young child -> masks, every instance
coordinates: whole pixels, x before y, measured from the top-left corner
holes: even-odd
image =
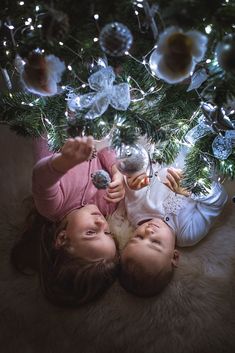
[[[41,253],[43,260],[41,266],[41,280],[45,294],[50,300],[58,304],[77,305],[89,302],[104,292],[115,280],[117,273],[118,258],[116,246],[105,217],[112,213],[116,208],[117,204],[124,196],[125,192],[122,175],[115,166],[115,153],[106,147],[98,152],[96,157],[91,158],[94,147],[94,141],[92,137],[75,137],[67,140],[59,153],[51,154],[41,159],[46,147],[41,144],[36,150],[38,161],[33,169],[32,190],[36,208],[40,214],[48,220],[52,227],[42,228],[41,240]],[[97,188],[92,184],[91,174],[101,169],[107,170],[112,179],[107,190]]]
[[[195,244],[201,240],[208,232],[213,222],[221,211],[227,199],[227,195],[224,189],[219,183],[213,182],[212,189],[208,195],[197,197],[192,195],[180,186],[180,180],[182,177],[180,170],[173,168],[169,168],[166,181],[163,183],[159,181],[157,175],[154,176],[149,185],[147,185],[144,173],[136,177],[127,178],[125,201],[128,219],[135,229],[132,237],[124,249],[121,255],[121,263],[120,282],[126,290],[136,295],[144,297],[156,295],[167,285],[173,274],[173,270],[177,265],[179,258],[179,253],[175,246],[190,246]],[[145,181],[144,185],[148,187],[143,187],[143,179]]]

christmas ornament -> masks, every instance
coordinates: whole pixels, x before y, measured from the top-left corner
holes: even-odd
[[[157,43],[157,47],[150,56],[149,64],[153,73],[160,78],[169,83],[177,83],[189,77],[193,71],[197,62],[201,61],[205,53],[207,44],[207,37],[199,32],[197,31],[189,31],[185,33],[180,29],[172,26],[168,28],[160,35]]]
[[[133,37],[130,31],[126,26],[121,23],[117,22],[113,22],[108,24],[101,30],[99,38],[99,41],[101,49],[107,54],[111,56],[118,56],[116,57],[122,56],[130,49],[133,41]]]
[[[130,177],[143,171],[147,171],[147,169],[149,165],[149,156],[146,150],[141,146],[136,144],[134,145],[124,145],[124,144],[116,151],[117,157],[117,161],[116,165],[119,171],[123,174]]]
[[[55,40],[63,40],[69,31],[69,19],[67,15],[61,11],[53,10],[55,9],[50,9],[43,19],[42,28],[42,32],[43,38],[50,41]]]
[[[234,129],[234,126],[230,119],[226,114],[224,108],[216,106],[211,105],[213,104],[203,102],[201,108],[205,117],[205,121],[207,125],[211,126],[214,132],[218,133],[219,131],[232,130]]]
[[[187,133],[185,136],[185,140],[191,144],[194,144],[198,139],[202,138],[202,137],[212,133],[218,133],[218,134],[215,138],[212,143],[212,148],[214,156],[218,159],[223,160],[227,159],[232,152],[233,145],[234,147],[235,145],[235,130],[228,130],[224,132],[223,131],[224,135],[221,135],[221,133],[218,129],[218,128],[215,129],[212,125],[208,125],[208,121],[205,121],[205,117],[204,116],[199,119],[199,124],[197,125],[189,131]]]
[[[235,74],[235,34],[229,34],[224,37],[222,41],[217,44],[215,52],[216,54],[219,65],[227,72],[229,72],[233,74]]]
[[[74,94],[70,94],[68,98],[68,105],[69,109],[74,111],[78,110],[78,111],[89,108],[89,111],[85,115],[85,119],[94,119],[102,115],[107,109],[110,104],[114,109],[125,111],[128,107],[130,103],[130,97],[129,84],[123,83],[117,85],[113,85],[115,79],[115,75],[112,67],[106,67],[108,68],[103,68],[90,76],[88,80],[89,85],[95,92],[91,92],[84,95],[78,96]]]
[[[43,96],[51,96],[57,94],[58,90],[57,83],[59,83],[61,79],[62,74],[65,69],[64,63],[57,57],[53,55],[44,56],[40,52],[32,51],[26,60],[26,63],[23,67],[21,75],[21,79],[28,90],[33,93]]]
[[[104,170],[98,170],[98,171],[92,174],[91,175],[92,181],[94,185],[97,189],[106,189],[111,181],[111,179],[108,173]]]
[[[232,139],[225,136],[217,135],[212,144],[212,148],[214,156],[218,159],[221,160],[226,160],[232,152]]]

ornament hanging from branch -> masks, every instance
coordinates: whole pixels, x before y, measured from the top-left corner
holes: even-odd
[[[53,55],[44,56],[39,51],[32,51],[28,56],[25,63],[22,68],[21,77],[22,81],[27,89],[31,92],[38,95],[43,96],[51,96],[59,93],[57,84],[61,81],[61,77],[65,69],[65,64],[57,57]]]
[[[68,33],[70,28],[68,15],[61,11],[60,11],[53,9],[49,9],[48,13],[46,13],[43,19],[42,28],[42,32],[43,38],[49,41],[57,40],[63,40]]]
[[[225,71],[234,75],[235,73],[235,34],[229,34],[224,37],[222,41],[217,44],[215,52],[219,64]]]
[[[101,49],[108,55],[116,57],[124,56],[126,52],[128,52],[132,45],[133,39],[133,37],[130,31],[124,24],[118,22],[114,22],[106,25],[101,31],[99,37],[99,41]]]
[[[149,64],[153,74],[167,82],[172,84],[180,82],[187,78],[192,74],[197,63],[201,61],[205,53],[207,45],[207,37],[199,32],[197,31],[189,31],[184,33],[181,29],[172,26],[168,28],[160,35],[155,49],[150,57]]]
[[[129,84],[125,83],[114,85],[115,75],[112,67],[107,67],[101,69],[89,77],[88,81],[90,88],[96,92],[91,92],[83,95],[77,96],[73,94],[68,97],[68,106],[70,110],[75,111],[80,111],[85,109],[89,109],[87,113],[85,114],[84,118],[91,120],[102,115],[107,109],[110,104],[114,109],[123,111],[127,110],[130,103],[130,93]]]
[[[221,131],[229,130],[233,130],[234,126],[229,117],[230,116],[227,116],[225,111],[223,107],[213,106],[212,104],[203,102],[201,106],[201,109],[204,115],[206,124],[211,127],[214,132],[217,133]]]

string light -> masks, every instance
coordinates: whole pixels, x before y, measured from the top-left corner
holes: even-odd
[[[24,1],[20,1],[19,4],[21,6],[25,5],[24,4]]]
[[[69,65],[67,66],[68,70],[72,71],[72,69],[71,65]]]
[[[99,19],[99,14],[94,14],[94,19],[97,20]]]
[[[93,40],[94,42],[98,42],[99,39],[96,37],[94,37]]]
[[[212,60],[211,59],[207,59],[206,62],[207,63],[211,63]]]
[[[208,34],[210,34],[212,30],[212,25],[210,24],[205,27],[205,32]]]
[[[40,6],[38,4],[35,8],[35,11],[38,12],[40,8]]]

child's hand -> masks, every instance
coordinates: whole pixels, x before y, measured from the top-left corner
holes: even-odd
[[[93,137],[89,136],[90,137],[81,137],[71,138],[66,141],[62,148],[60,153],[56,154],[52,161],[52,165],[54,169],[60,172],[65,172],[77,165],[87,160],[91,157],[94,145]]]
[[[179,194],[186,196],[190,196],[190,192],[180,186],[180,181],[182,178],[182,172],[180,169],[176,169],[172,167],[167,169],[168,174],[166,175],[167,181],[163,183],[171,190],[176,193]]]
[[[127,177],[127,183],[130,189],[134,190],[138,190],[148,185],[149,185],[149,179],[145,172],[143,172],[137,176],[131,177]]]
[[[125,195],[125,191],[124,180],[123,175],[118,171],[117,171],[113,174],[112,178],[112,182],[109,185],[108,189],[107,190],[107,195],[108,196],[104,197],[107,201],[114,203],[116,203],[123,199]]]

